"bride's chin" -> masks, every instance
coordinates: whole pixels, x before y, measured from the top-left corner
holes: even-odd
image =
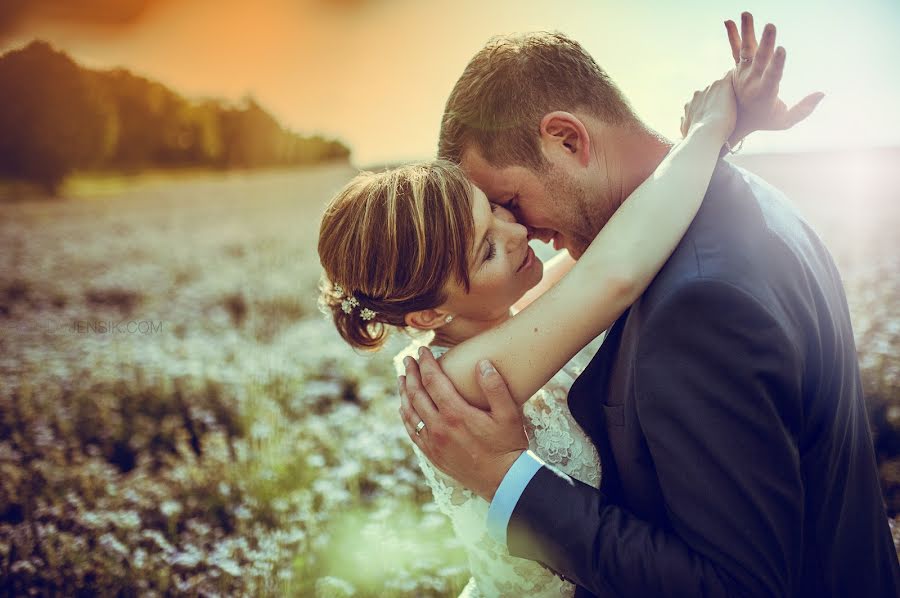
[[[528,285],[523,293],[524,294],[532,289],[540,283],[543,277],[544,272],[543,269],[543,263],[541,260],[537,260],[535,264],[531,268],[534,272],[533,277],[528,281]]]
[[[535,263],[533,268],[535,272],[535,277],[534,282],[531,287],[535,286],[542,280],[544,272],[544,262],[535,256],[536,263]]]

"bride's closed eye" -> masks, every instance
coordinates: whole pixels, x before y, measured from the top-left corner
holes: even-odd
[[[490,261],[495,257],[496,253],[496,243],[491,239],[487,237],[486,241],[488,245],[488,250],[484,261]]]

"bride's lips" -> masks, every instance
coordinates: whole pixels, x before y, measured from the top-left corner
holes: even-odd
[[[529,245],[526,253],[522,263],[517,270],[517,272],[524,270],[531,266],[535,258],[534,251]]]

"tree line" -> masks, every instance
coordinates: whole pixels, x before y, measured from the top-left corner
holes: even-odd
[[[340,142],[317,136],[304,137],[286,129],[251,97],[236,106],[219,100],[189,101],[161,84],[120,69],[101,71],[83,68],[44,41],[36,41],[0,56],[0,176],[36,182],[54,193],[69,174],[77,170],[132,172],[153,168],[205,167],[222,169],[298,165],[349,159],[350,150]]]

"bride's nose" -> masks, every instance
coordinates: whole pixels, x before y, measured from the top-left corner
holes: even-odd
[[[508,231],[507,236],[507,251],[511,253],[520,250],[522,244],[528,242],[528,231],[525,226],[517,223],[513,220],[505,225]]]

